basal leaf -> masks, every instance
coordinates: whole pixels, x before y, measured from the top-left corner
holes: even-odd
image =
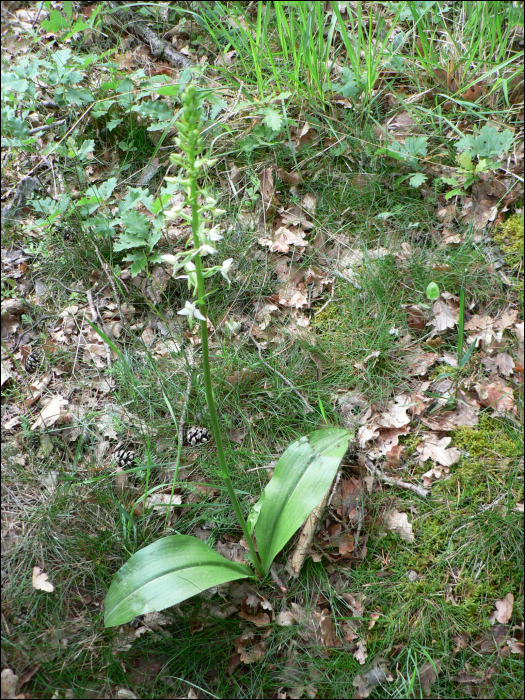
[[[253,572],[248,566],[230,561],[220,555],[199,539],[182,535],[173,535],[162,538],[135,553],[117,573],[112,581],[105,600],[105,627],[111,627],[127,623],[136,616],[148,612],[159,611],[179,603],[213,586],[239,579],[253,576]]]
[[[259,516],[256,522],[256,530],[258,550],[265,572],[269,571],[271,564],[278,553],[319,503],[332,482],[352,436],[349,431],[341,429],[325,429],[312,432],[308,437],[303,437],[288,447],[276,464],[272,478],[266,487],[260,500]]]

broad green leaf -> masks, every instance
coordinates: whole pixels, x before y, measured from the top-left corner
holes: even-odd
[[[411,186],[416,188],[421,186],[428,178],[424,175],[421,173],[416,173],[410,178],[409,183]]]
[[[259,516],[256,523],[257,546],[264,569],[267,573],[275,557],[319,503],[332,482],[341,460],[347,449],[352,434],[346,430],[332,428],[315,431],[291,444],[277,462],[272,479],[265,488],[260,500]]]
[[[180,535],[172,535],[160,539],[135,553],[117,573],[112,582],[105,599],[105,627],[111,627],[127,623],[136,616],[144,613],[158,611],[177,604],[213,586],[254,575],[249,567],[239,563],[232,562],[220,555],[203,542],[195,537]]]
[[[265,116],[263,120],[266,125],[270,127],[273,131],[278,132],[282,128],[283,120],[283,114],[275,109],[267,107],[262,111]]]
[[[440,293],[438,285],[434,282],[430,282],[427,287],[426,290],[426,295],[429,300],[433,300],[438,299]]]

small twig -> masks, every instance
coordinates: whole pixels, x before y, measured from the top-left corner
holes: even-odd
[[[341,479],[342,473],[341,469],[338,469],[335,480],[334,480],[330,493],[329,497],[327,501],[327,506],[330,506],[338,486]]]
[[[390,477],[384,474],[367,458],[363,455],[358,456],[358,462],[364,466],[377,478],[385,483],[412,491],[422,498],[426,498],[428,495],[428,491],[422,487],[408,483],[396,478]]]
[[[296,546],[286,565],[286,569],[289,574],[294,577],[298,577],[316,532],[319,521],[330,497],[332,489],[329,488],[321,501],[308,517],[301,532]]]
[[[47,319],[54,318],[56,317],[56,314],[47,315],[43,316],[36,321],[30,328],[22,332],[15,343],[13,348],[13,352],[16,352],[21,343],[24,336],[29,333],[42,322]]]
[[[257,467],[246,470],[246,474],[247,473],[263,469],[270,470],[275,468],[275,464],[271,465],[269,465]]]
[[[332,284],[332,288],[330,297],[319,309],[315,311],[314,316],[314,317],[321,313],[332,301],[334,296],[335,286],[333,282]]]
[[[306,399],[294,386],[290,380],[289,380],[281,373],[265,361],[262,356],[262,349],[260,344],[254,338],[250,332],[249,337],[255,345],[257,349],[259,357],[261,361],[268,369],[276,374],[290,387],[293,392],[297,395],[304,405],[307,412],[312,414],[315,410],[310,406]]]
[[[86,295],[89,307],[91,312],[92,320],[93,323],[96,323],[97,319],[98,316],[97,311],[94,306],[93,298],[91,290],[87,290]]]
[[[364,507],[364,492],[362,492],[359,497],[358,507],[359,509],[359,517],[355,534],[354,539],[355,547],[359,549],[359,540],[362,528],[364,521],[365,512]]]
[[[50,277],[46,279],[56,282],[62,286],[67,291],[71,293],[87,294],[87,290],[81,289],[70,288],[65,285],[59,280],[55,278],[50,278]],[[96,292],[96,296],[100,295],[109,285],[109,283]],[[98,284],[97,281],[89,291],[93,292]]]
[[[64,124],[66,120],[62,119],[54,122],[50,124],[42,125],[29,130],[29,135],[33,135],[40,132],[51,129],[53,127],[59,125]]]

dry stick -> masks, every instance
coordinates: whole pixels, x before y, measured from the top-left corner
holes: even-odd
[[[358,456],[358,462],[365,467],[377,478],[381,481],[393,486],[397,486],[411,491],[423,498],[427,498],[429,491],[420,486],[414,485],[392,477],[387,476],[380,471],[370,460],[363,455]]]
[[[358,503],[359,513],[359,517],[357,526],[354,538],[355,547],[359,549],[359,539],[364,520],[365,513],[364,506],[364,492],[362,492],[359,497]]]
[[[153,55],[160,58],[162,57],[177,68],[183,68],[194,65],[191,60],[174,49],[174,47],[167,42],[159,38],[155,32],[148,26],[144,23],[144,19],[131,11],[120,9],[121,3],[109,0],[108,5],[112,8],[113,12],[125,26],[127,31],[131,30],[144,42],[148,44]]]
[[[298,577],[302,567],[310,546],[312,542],[321,516],[329,500],[332,490],[330,487],[326,492],[322,500],[319,504],[308,517],[304,525],[295,549],[288,561],[286,565],[286,569],[289,574],[294,577]]]
[[[264,360],[262,356],[262,349],[260,344],[254,338],[250,332],[249,334],[250,338],[257,348],[259,357],[261,361],[268,369],[272,371],[280,377],[292,390],[300,399],[304,405],[308,413],[313,413],[314,409],[309,405],[306,399],[294,386],[291,381]]]
[[[67,121],[64,119],[53,122],[54,123],[43,125],[42,125],[29,130],[29,134],[30,136],[43,131],[48,130],[58,125],[64,124]]]

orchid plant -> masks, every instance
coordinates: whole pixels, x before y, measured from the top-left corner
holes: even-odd
[[[201,339],[202,367],[207,401],[220,471],[249,550],[249,557],[255,570],[244,564],[228,560],[198,538],[184,535],[172,535],[164,537],[136,552],[115,575],[105,599],[105,625],[109,627],[127,623],[137,615],[162,610],[214,586],[242,578],[261,578],[267,575],[276,556],[319,503],[332,482],[352,436],[349,431],[335,428],[317,430],[291,444],[277,461],[272,478],[246,521],[228,470],[214,398],[209,353],[205,280],[214,275],[220,275],[230,284],[229,276],[234,260],[228,257],[221,265],[204,266],[203,261],[217,252],[213,245],[223,237],[212,224],[213,218],[223,213],[217,206],[217,201],[197,183],[204,169],[217,161],[202,155],[204,148],[199,94],[192,84],[184,93],[182,115],[178,123],[178,137],[175,142],[182,153],[170,157],[171,162],[182,169],[182,176],[165,178],[169,182],[181,184],[186,194],[186,202],[165,213],[168,219],[182,217],[191,223],[193,237],[191,249],[175,255],[163,255],[164,261],[173,265],[174,274],[186,279],[195,301],[187,301],[178,314],[187,317],[190,328],[198,321]],[[192,213],[186,214],[183,210],[188,204]]]

